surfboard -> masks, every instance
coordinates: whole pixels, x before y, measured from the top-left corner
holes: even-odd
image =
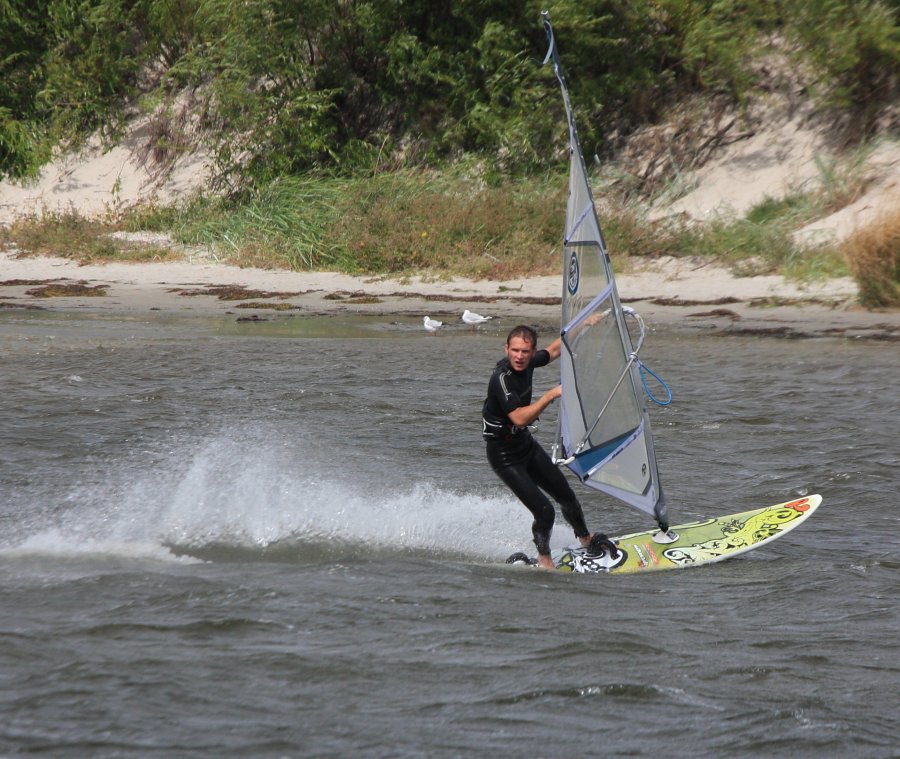
[[[715,563],[734,557],[769,543],[794,529],[810,517],[823,500],[819,494],[810,496],[763,508],[676,526],[667,533],[652,530],[611,538],[618,548],[618,555],[612,556],[610,551],[600,551],[594,556],[584,547],[568,547],[554,553],[553,558],[558,570],[576,573],[594,573],[625,574],[685,568]],[[513,554],[506,563],[532,563],[524,554]]]

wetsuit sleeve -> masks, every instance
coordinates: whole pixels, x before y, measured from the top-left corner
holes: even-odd
[[[550,355],[548,351],[544,349],[536,351],[530,362],[530,367],[537,368],[545,366],[550,363]]]

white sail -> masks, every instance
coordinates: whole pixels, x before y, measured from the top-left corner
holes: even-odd
[[[644,332],[643,321],[630,309],[622,308],[597,214],[575,126],[574,117],[547,12],[542,13],[550,47],[546,58],[552,61],[562,92],[569,127],[570,170],[563,250],[563,267],[561,380],[563,391],[560,407],[560,435],[553,452],[556,462],[567,466],[586,485],[606,493],[653,516],[664,531],[668,529],[667,511],[659,476],[637,358]],[[626,324],[626,315],[636,317],[641,334],[634,346]]]

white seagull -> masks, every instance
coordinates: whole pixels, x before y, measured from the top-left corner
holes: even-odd
[[[476,325],[485,322],[494,317],[488,316],[483,316],[465,309],[461,317],[463,322],[470,325]]]
[[[424,327],[427,331],[432,333],[436,331],[443,325],[443,322],[436,320],[431,319],[429,316],[424,316]]]

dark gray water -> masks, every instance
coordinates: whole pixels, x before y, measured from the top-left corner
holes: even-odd
[[[478,414],[488,374],[499,354],[506,322],[476,335],[460,329],[426,337],[415,319],[291,319],[252,325],[201,319],[148,321],[3,313],[0,317],[0,465],[0,755],[70,757],[450,757],[493,756],[894,757],[900,755],[898,464],[899,350],[891,344],[685,336],[665,331],[649,336],[644,359],[673,385],[674,405],[653,411],[660,465],[675,523],[753,508],[820,491],[825,501],[812,520],[779,541],[721,565],[635,577],[553,575],[499,564],[511,552],[530,548],[529,514],[507,495],[484,462]],[[614,533],[649,527],[643,516],[596,493],[583,494],[589,526]],[[554,546],[572,539],[564,525],[557,525]],[[540,437],[548,443],[556,422],[545,418]],[[552,368],[537,377],[549,387]]]

